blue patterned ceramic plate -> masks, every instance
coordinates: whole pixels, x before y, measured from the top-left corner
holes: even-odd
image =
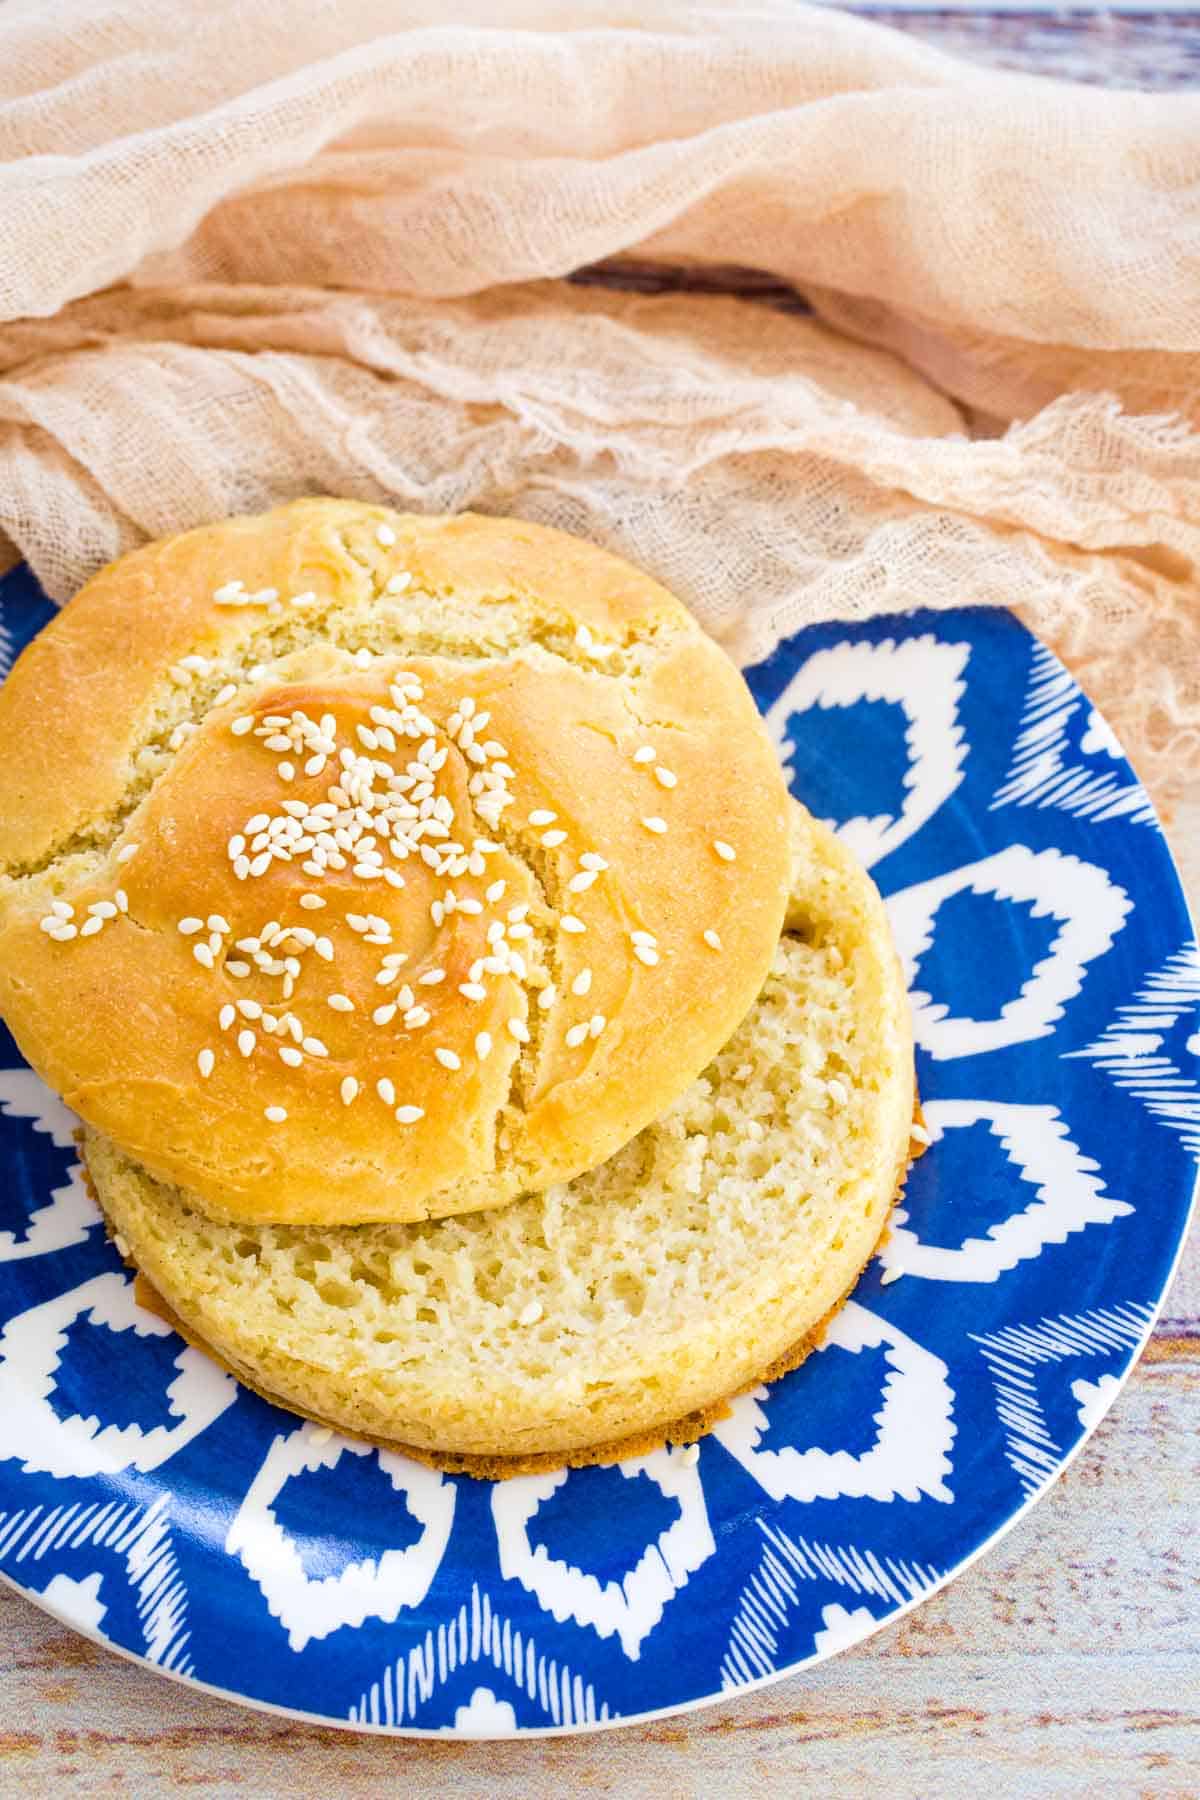
[[[740,1399],[690,1467],[679,1451],[490,1486],[323,1435],[247,1392],[139,1307],[79,1180],[68,1115],[5,1043],[0,1078],[0,1571],[40,1605],[109,1646],[235,1698],[337,1724],[477,1736],[576,1729],[697,1705],[801,1667],[861,1639],[936,1589],[1009,1526],[1058,1474],[1109,1405],[1154,1320],[1184,1233],[1200,1141],[1200,967],[1178,881],[1148,802],[1106,726],[1058,663],[1008,615],[966,611],[804,631],[750,675],[800,794],[874,868],[910,970],[930,1152],[914,1169],[890,1238],[817,1352],[798,1372]],[[5,659],[44,623],[50,609],[26,573],[0,585]]]

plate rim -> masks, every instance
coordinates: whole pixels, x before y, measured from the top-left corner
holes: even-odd
[[[314,1713],[237,1692],[153,1662],[144,1655],[103,1636],[97,1629],[80,1623],[0,1570],[0,1585],[12,1590],[40,1611],[97,1646],[150,1673],[183,1687],[259,1713],[356,1735],[470,1743],[513,1743],[522,1741],[589,1736],[679,1717],[732,1701],[802,1675],[870,1641],[946,1589],[1019,1525],[1069,1470],[1117,1402],[1137,1368],[1175,1281],[1200,1203],[1200,1171],[1199,1167],[1172,1263],[1155,1306],[1114,1388],[1107,1391],[1104,1403],[1060,1464],[994,1531],[936,1581],[881,1618],[851,1644],[830,1647],[780,1669],[720,1691],[640,1713],[552,1726],[519,1726],[510,1731],[467,1732],[450,1725],[423,1727],[378,1723]]]

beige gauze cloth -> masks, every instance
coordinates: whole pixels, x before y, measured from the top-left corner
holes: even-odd
[[[1100,700],[1161,802],[1200,769],[1200,100],[1113,93],[978,69],[854,18],[781,0],[705,5],[535,0],[489,8],[408,0],[9,0],[0,10],[0,531],[60,601],[106,561],[148,537],[314,492],[387,500],[409,509],[506,511],[588,535],[659,575],[744,664],[802,623],[908,606],[1010,605],[1057,648]],[[581,265],[626,258],[690,270],[741,264],[791,286],[811,312],[695,292],[647,295],[565,283]]]

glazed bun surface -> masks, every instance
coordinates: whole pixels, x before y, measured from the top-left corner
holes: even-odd
[[[773,962],[789,893],[788,801],[777,761],[741,676],[667,591],[622,561],[576,539],[515,520],[413,517],[351,502],[306,501],[154,543],[103,570],[27,649],[0,695],[0,1009],[30,1063],[125,1161],[214,1220],[331,1227],[414,1221],[495,1206],[595,1169],[676,1102],[745,1019]]]

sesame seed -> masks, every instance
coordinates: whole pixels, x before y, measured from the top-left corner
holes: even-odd
[[[607,1021],[605,1014],[596,1013],[589,1021],[589,1033],[593,1039],[598,1038],[606,1027]]]
[[[656,751],[651,745],[644,745],[634,752],[632,760],[637,764],[649,764],[654,762],[656,758]]]
[[[540,1321],[543,1315],[543,1310],[541,1302],[534,1298],[523,1309],[518,1317],[518,1325],[530,1327]]]
[[[646,966],[651,967],[656,966],[659,962],[659,955],[657,950],[649,944],[641,943],[635,943],[633,947],[635,957]]]
[[[280,762],[277,766],[277,774],[284,782],[290,782],[294,779],[295,771],[293,763],[285,760]]]
[[[512,1018],[507,1021],[507,1028],[511,1036],[520,1044],[528,1044],[530,1040],[530,1033],[524,1021],[519,1018]]]
[[[880,1275],[880,1285],[888,1285],[902,1278],[905,1272],[902,1268],[893,1265],[882,1271]]]
[[[89,905],[88,910],[89,914],[102,920],[112,918],[117,915],[117,909],[114,903],[107,901],[99,901]]]
[[[592,850],[582,853],[579,859],[581,867],[586,870],[598,873],[607,870],[609,865],[605,858]]]
[[[51,903],[51,912],[57,917],[65,921],[73,918],[75,909],[71,904],[61,900],[56,900]]]
[[[398,1007],[393,1003],[383,1005],[375,1009],[372,1014],[372,1021],[378,1025],[387,1025],[394,1019]]]
[[[386,583],[385,592],[390,595],[394,595],[403,591],[411,584],[412,578],[410,573],[405,572],[391,576]]]
[[[320,895],[306,891],[299,896],[299,904],[302,909],[313,910],[323,909],[327,903]]]
[[[253,836],[259,832],[267,829],[270,823],[270,819],[268,814],[261,812],[254,815],[246,824],[244,829],[247,836]]]
[[[78,929],[75,925],[60,922],[57,926],[50,929],[48,933],[55,941],[66,942],[78,936]]]
[[[230,725],[230,732],[236,736],[244,736],[253,729],[255,722],[254,715],[241,715],[233,720]]]
[[[236,959],[225,962],[225,972],[238,979],[247,978],[251,973],[251,967],[247,962]]]
[[[212,1074],[215,1064],[215,1055],[211,1048],[206,1047],[201,1050],[197,1057],[197,1067],[202,1078],[208,1078]]]
[[[233,1023],[236,1017],[236,1009],[233,1003],[227,1002],[221,1007],[219,1015],[219,1026],[222,1031],[227,1030]]]
[[[581,997],[586,996],[590,989],[592,981],[592,972],[590,967],[583,969],[576,975],[571,984],[571,990],[574,995]]]
[[[474,1042],[475,1052],[480,1061],[485,1060],[491,1052],[493,1040],[489,1033],[482,1031],[476,1035]]]
[[[302,1040],[303,1049],[310,1055],[321,1058],[327,1057],[329,1053],[323,1041],[314,1036],[304,1036]]]
[[[691,1443],[683,1448],[679,1459],[681,1467],[690,1468],[697,1465],[700,1457],[699,1444]]]
[[[178,922],[177,928],[182,935],[192,935],[203,929],[203,920],[193,916],[186,916]]]
[[[490,884],[486,890],[485,897],[489,903],[495,904],[502,898],[506,890],[506,882],[502,879],[498,879]]]
[[[396,534],[393,528],[382,522],[376,529],[375,535],[379,544],[384,547],[393,547],[396,542]]]
[[[207,927],[210,932],[226,935],[230,933],[231,927],[222,915],[214,913],[207,918]]]
[[[394,1107],[396,1099],[394,1084],[389,1078],[383,1077],[376,1082],[376,1090],[379,1097],[388,1107]]]
[[[192,946],[192,952],[195,960],[207,969],[211,969],[215,966],[213,953],[207,943],[197,943]]]
[[[340,993],[332,993],[327,998],[327,1003],[333,1010],[345,1013],[355,1011],[354,1002],[347,995]]]
[[[209,673],[212,666],[208,659],[196,654],[189,654],[179,659],[179,666],[191,673],[204,674]]]
[[[416,1105],[406,1104],[398,1107],[394,1115],[397,1121],[402,1124],[414,1124],[424,1117],[424,1109]]]
[[[128,913],[128,897],[125,889],[118,887],[114,893],[114,900],[119,911],[123,914]]]
[[[248,1028],[243,1028],[239,1033],[237,1039],[237,1046],[240,1053],[243,1057],[249,1057],[256,1046],[256,1034]]]
[[[446,1069],[457,1072],[461,1067],[461,1060],[455,1051],[439,1046],[434,1049],[435,1059]]]
[[[706,944],[715,951],[719,952],[723,949],[722,941],[717,931],[711,928],[706,928],[703,933],[703,939]]]
[[[272,859],[271,852],[268,850],[256,855],[249,864],[249,871],[252,877],[257,878],[267,871]]]
[[[586,924],[573,914],[563,914],[560,919],[561,930],[569,934],[579,934],[586,931]]]
[[[342,1081],[340,1087],[340,1095],[344,1105],[352,1104],[359,1090],[359,1084],[353,1076],[346,1076]]]
[[[370,930],[370,921],[367,917],[353,913],[348,913],[345,920],[352,930],[361,933]]]
[[[101,917],[91,917],[79,928],[79,936],[88,937],[98,934],[103,929],[104,921]]]
[[[243,854],[246,844],[246,838],[241,834],[236,834],[229,839],[227,846],[227,854],[230,860],[235,860]]]
[[[487,998],[487,990],[481,983],[471,981],[458,985],[460,994],[472,1001],[481,1001]]]
[[[567,833],[561,829],[552,829],[544,833],[541,838],[541,846],[552,849],[560,846],[567,840]]]
[[[641,818],[641,823],[646,830],[657,835],[665,834],[668,830],[667,822],[658,816],[649,816]]]
[[[570,878],[567,884],[568,892],[577,893],[586,891],[593,885],[597,878],[596,872],[591,870],[583,870]]]
[[[334,959],[334,951],[331,939],[326,934],[315,937],[312,947],[318,956],[323,960],[330,962]]]
[[[216,604],[239,604],[244,590],[244,582],[240,579],[235,579],[214,590],[212,597]]]
[[[241,999],[236,1003],[238,1011],[244,1018],[255,1020],[262,1018],[263,1009],[258,1001],[251,999]]]
[[[565,1034],[565,1041],[568,1047],[577,1048],[587,1040],[589,1027],[587,1023],[583,1022],[570,1027]]]
[[[509,925],[507,935],[510,940],[521,941],[528,939],[533,935],[533,927],[527,923],[521,922]]]
[[[529,813],[528,823],[532,826],[537,827],[553,825],[557,818],[557,814],[553,811],[545,809],[539,809]]]
[[[445,980],[445,969],[434,968],[427,971],[417,978],[417,985],[432,986],[438,985]]]
[[[554,1005],[557,998],[557,990],[553,983],[549,983],[538,992],[537,1003],[540,1010],[547,1010]]]
[[[396,889],[400,889],[404,888],[406,884],[404,878],[397,870],[389,868],[385,868],[384,872],[384,879]]]
[[[220,706],[225,704],[237,694],[238,688],[237,683],[228,683],[218,691],[213,702],[214,706]]]
[[[722,840],[715,840],[712,847],[720,859],[730,863],[736,859],[736,852],[731,845]]]
[[[124,864],[131,860],[140,847],[137,843],[131,843],[124,846],[117,854],[115,860],[118,865]]]
[[[653,771],[655,778],[664,789],[674,789],[677,784],[677,776],[666,767],[659,765]]]
[[[280,1123],[285,1122],[288,1116],[286,1109],[276,1105],[264,1108],[264,1116],[270,1123]]]
[[[293,1046],[289,1044],[280,1046],[278,1053],[281,1060],[287,1065],[293,1067],[303,1066],[303,1054]]]
[[[932,1136],[924,1126],[914,1122],[910,1128],[910,1136],[913,1141],[921,1145],[928,1146],[932,1144]]]

